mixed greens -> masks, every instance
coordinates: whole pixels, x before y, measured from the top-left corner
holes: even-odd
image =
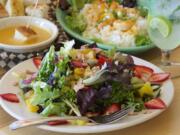
[[[59,51],[55,52],[54,46],[52,46],[41,62],[37,57],[33,59],[34,63],[39,67],[37,72],[26,78],[21,80],[19,84],[20,88],[22,89],[27,106],[30,111],[39,113],[44,116],[50,116],[55,115],[62,116],[67,115],[78,116],[91,114],[96,115],[102,115],[111,113],[121,109],[122,108],[128,106],[134,108],[134,111],[140,111],[146,108],[153,108],[153,107],[162,108],[166,106],[158,106],[158,104],[152,105],[151,102],[149,107],[148,102],[155,100],[160,96],[160,87],[161,83],[169,78],[169,74],[161,73],[160,74],[156,73],[151,69],[145,66],[135,65],[132,57],[128,55],[123,55],[113,50],[105,51],[97,48],[96,44],[82,46],[80,49],[73,49],[74,41],[64,42],[64,46]],[[112,106],[114,107],[117,109],[112,109]]]

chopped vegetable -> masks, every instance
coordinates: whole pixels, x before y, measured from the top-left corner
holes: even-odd
[[[19,103],[19,100],[16,94],[8,93],[4,93],[6,94],[0,94],[0,97],[5,100],[10,102]]]
[[[49,121],[46,123],[50,126],[54,126],[61,125],[69,124],[69,122],[65,120],[56,120],[54,121]]]
[[[153,96],[153,90],[150,83],[148,82],[144,84],[143,87],[138,90],[139,93],[141,97],[145,96],[146,95]]]
[[[26,102],[27,107],[30,112],[38,112],[39,108],[39,107],[35,105],[35,106],[31,104],[30,99],[27,99]]]
[[[150,68],[145,66],[138,65],[137,64],[134,68],[135,77],[136,76],[140,78],[145,81],[149,80],[149,79],[152,75],[154,71],[152,71],[154,70]]]
[[[151,81],[153,83],[161,83],[167,80],[168,78],[169,80],[170,74],[168,73],[155,73],[150,77],[149,81]]]
[[[33,60],[33,62],[38,69],[40,67],[42,58],[40,57],[34,57]]]
[[[121,106],[119,104],[115,103],[107,107],[105,111],[105,115],[108,115],[118,111],[121,110]]]
[[[156,99],[153,99],[145,103],[145,107],[149,109],[165,109],[166,107],[165,103],[159,98],[154,98]]]

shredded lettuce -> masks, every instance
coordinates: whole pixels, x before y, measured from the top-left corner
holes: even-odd
[[[72,12],[72,14],[67,16],[66,15],[65,21],[66,19],[66,22],[70,28],[79,33],[82,33],[85,29],[87,25],[86,21],[83,15],[77,12]]]
[[[136,38],[135,42],[136,46],[141,46],[148,45],[152,43],[149,37],[145,35],[137,35]]]

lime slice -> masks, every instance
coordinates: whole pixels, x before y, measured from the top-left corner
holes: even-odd
[[[168,37],[171,32],[172,28],[172,24],[171,23],[168,19],[161,17],[153,17],[148,19],[151,19],[149,20],[148,20],[151,28],[156,29],[161,33],[163,37]]]

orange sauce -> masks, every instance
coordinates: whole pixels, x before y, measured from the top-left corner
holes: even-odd
[[[29,40],[25,42],[23,42],[19,40],[14,39],[15,29],[20,26],[10,26],[0,29],[0,43],[11,45],[15,45],[22,46],[26,45],[26,46],[42,42],[43,41],[45,41],[50,38],[51,34],[50,32],[44,29],[34,25],[30,25],[29,27],[34,31],[37,33],[37,37],[31,40]]]

